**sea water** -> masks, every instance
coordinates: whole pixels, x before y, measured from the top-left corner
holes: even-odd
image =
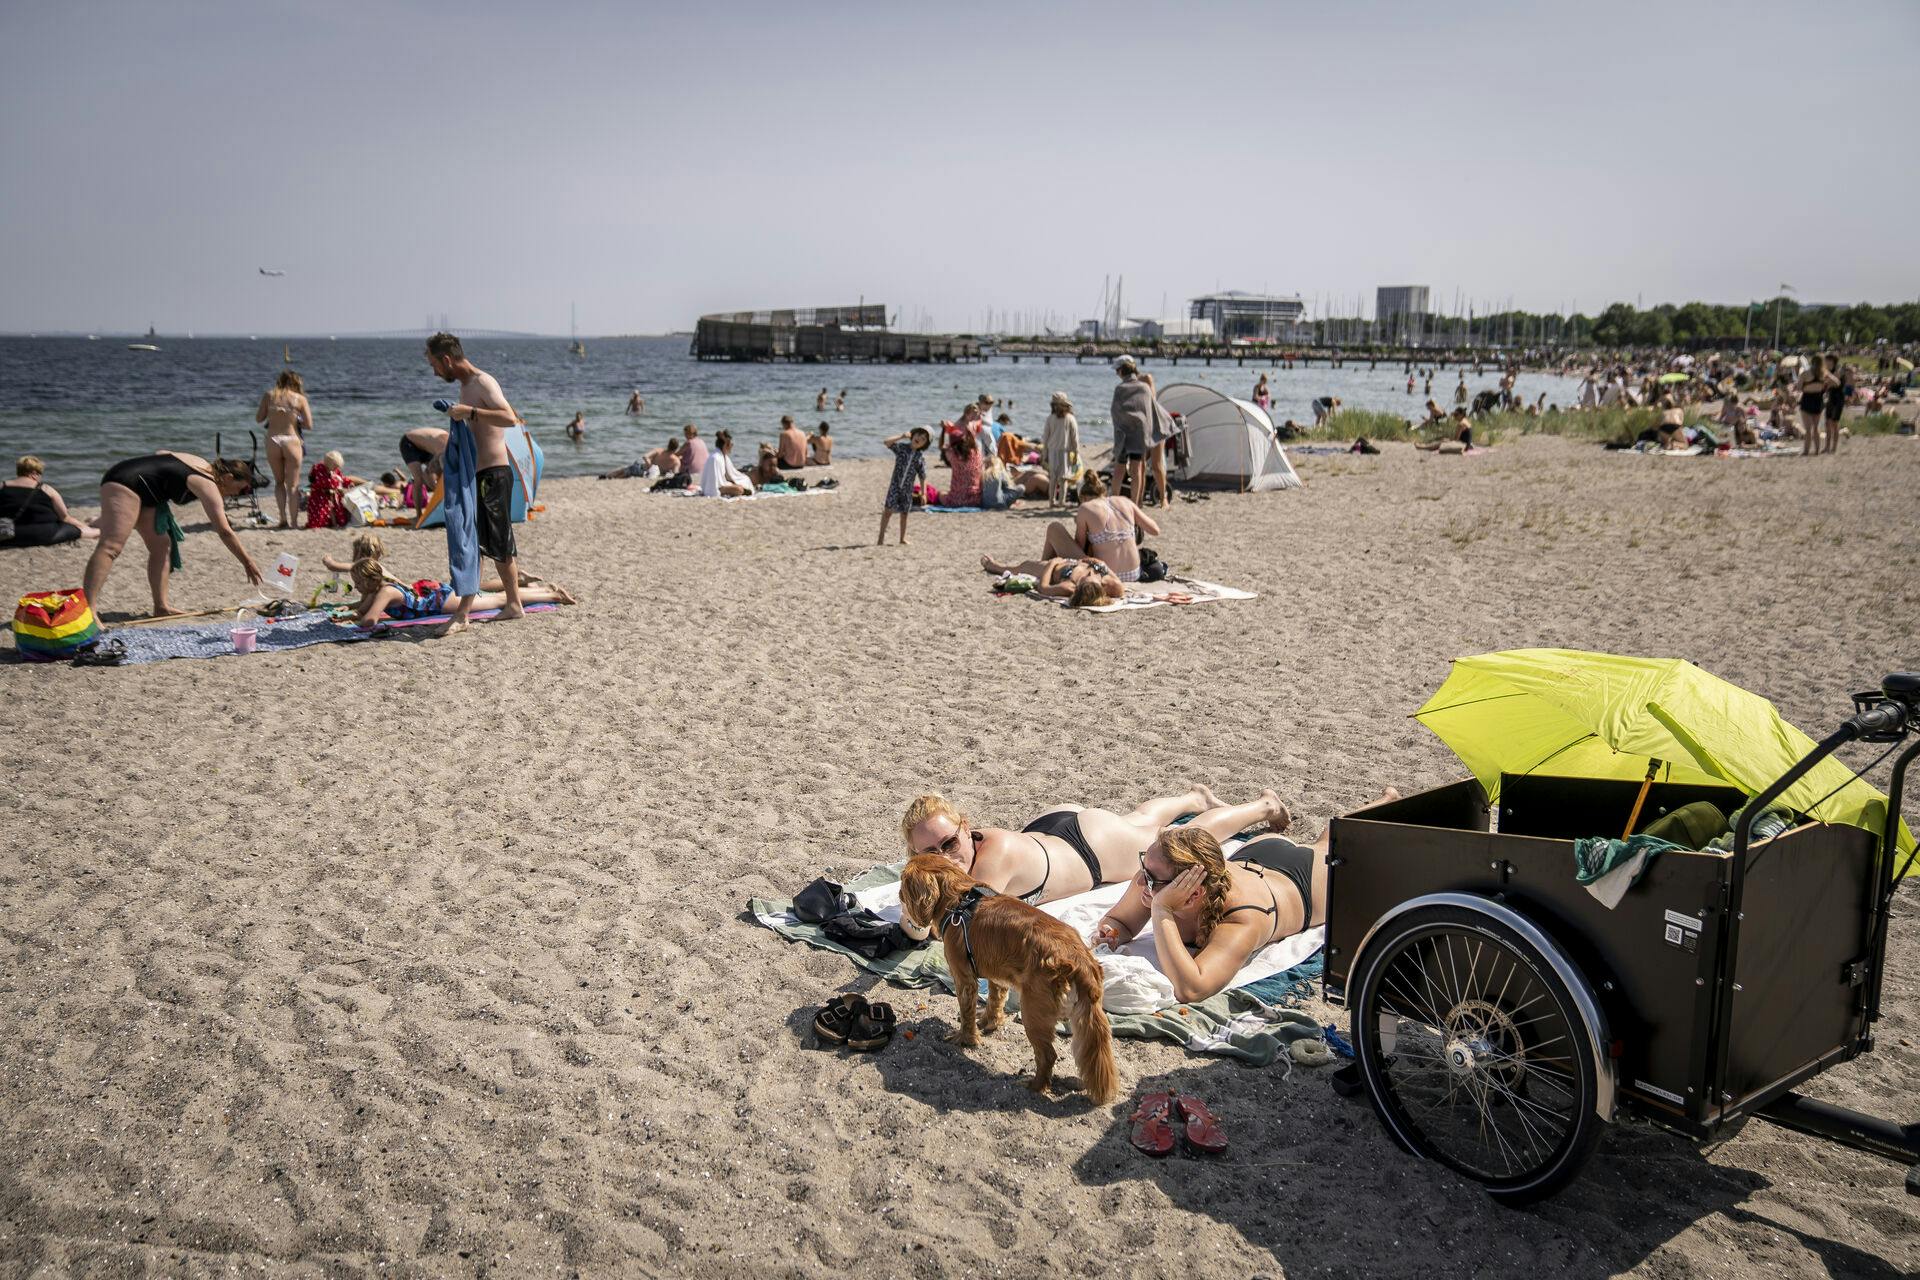
[[[721,428],[734,432],[736,457],[750,464],[757,441],[774,439],[784,413],[810,432],[828,420],[839,457],[877,456],[888,434],[956,417],[963,404],[987,391],[1010,411],[1016,431],[1037,435],[1056,390],[1071,397],[1087,452],[1112,439],[1107,414],[1116,377],[1104,360],[1030,356],[951,365],[838,365],[709,363],[694,360],[683,337],[587,339],[585,357],[572,356],[567,338],[470,339],[468,357],[495,376],[542,445],[550,475],[592,474],[625,464],[694,421],[709,440]],[[0,338],[0,465],[31,452],[47,462],[47,479],[77,504],[91,504],[102,472],[119,459],[163,448],[198,453],[249,456],[257,401],[284,367],[300,372],[316,423],[305,439],[308,465],[329,449],[343,453],[348,473],[370,477],[402,468],[397,442],[405,430],[446,422],[430,406],[447,388],[430,372],[421,338],[191,338],[159,335],[153,353],[127,350],[128,338]],[[1422,385],[1409,396],[1400,362],[1286,368],[1217,358],[1214,363],[1149,361],[1159,385],[1194,381],[1246,399],[1262,372],[1268,375],[1275,419],[1311,423],[1313,398],[1335,395],[1348,407],[1421,417]],[[1571,379],[1522,373],[1517,393],[1569,405],[1577,394]],[[1458,367],[1435,372],[1433,397],[1451,409]],[[1466,380],[1471,391],[1496,389],[1500,371],[1492,364]],[[563,429],[577,411],[586,414],[585,439],[570,442]],[[623,412],[636,388],[647,402],[643,416]],[[827,411],[814,408],[821,388],[829,390]],[[844,389],[845,409],[832,409]]]

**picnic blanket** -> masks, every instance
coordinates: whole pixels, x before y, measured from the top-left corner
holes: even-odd
[[[102,637],[102,643],[117,642],[120,650],[120,665],[139,665],[177,658],[210,658],[234,655],[232,617],[178,624],[114,628]],[[295,649],[325,643],[349,643],[369,638],[372,633],[336,624],[326,611],[312,611],[283,619],[258,618],[256,652],[265,652]]]
[[[1153,964],[1154,949],[1150,931],[1117,953],[1099,952],[1108,985],[1105,1001],[1114,1035],[1124,1038],[1160,1039],[1182,1044],[1191,1052],[1225,1056],[1263,1067],[1285,1056],[1286,1046],[1296,1040],[1320,1038],[1320,1028],[1304,1015],[1285,1007],[1312,995],[1323,969],[1323,926],[1263,948],[1220,994],[1200,1003],[1180,1004],[1171,1000],[1171,987]],[[791,900],[749,899],[748,909],[760,923],[790,940],[847,955],[856,965],[903,987],[955,987],[940,945],[898,951],[870,960],[826,936],[822,926],[802,923],[793,916]],[[864,906],[891,920],[899,919],[898,886],[902,864],[873,867],[844,886]],[[1040,907],[1086,934],[1126,888],[1125,884],[1112,884]],[[1165,985],[1166,1000],[1151,999],[1155,978]]]
[[[1232,600],[1245,600],[1258,598],[1255,593],[1179,575],[1172,575],[1160,581],[1127,584],[1125,597],[1110,604],[1086,607],[1075,612],[1107,614],[1180,604],[1201,604]],[[1026,592],[1027,598],[1067,608],[1068,599]],[[1190,600],[1172,600],[1167,597],[1176,595],[1189,596]],[[996,588],[1007,575],[1003,575],[995,584]]]

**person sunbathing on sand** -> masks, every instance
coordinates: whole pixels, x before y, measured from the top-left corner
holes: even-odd
[[[1196,1003],[1219,993],[1261,947],[1326,922],[1328,831],[1307,847],[1280,835],[1290,823],[1290,814],[1271,789],[1253,803],[1234,807],[1211,807],[1186,825],[1164,827],[1139,855],[1139,865],[1125,894],[1095,927],[1091,943],[1116,949],[1151,927],[1159,966],[1170,980],[1178,1001]],[[1222,853],[1221,841],[1261,821],[1270,833],[1252,840],[1229,858]],[[1374,804],[1399,799],[1399,791],[1388,787]]]
[[[978,827],[937,792],[920,796],[910,804],[899,825],[909,857],[936,852],[953,861],[969,875],[996,890],[1035,904],[1083,893],[1102,883],[1120,882],[1137,873],[1142,853],[1158,838],[1161,828],[1181,817],[1223,808],[1212,790],[1198,784],[1184,794],[1148,800],[1127,814],[1072,804],[1055,805],[1018,830]],[[1243,826],[1261,820],[1266,810],[1257,805],[1238,807],[1247,812]]]
[[[449,586],[428,580],[407,584],[389,574],[379,560],[370,556],[357,559],[350,570],[351,579],[360,596],[353,604],[358,625],[368,626],[385,618],[410,619],[435,616],[447,612],[449,606],[457,601]],[[523,586],[516,597],[523,603],[555,603],[569,605],[577,602],[565,589],[557,586]],[[472,598],[468,609],[493,610],[505,607],[509,598],[503,591],[484,591]]]
[[[1066,598],[1073,607],[1086,607],[1124,598],[1125,585],[1107,566],[1096,560],[1061,557],[1015,563],[1001,562],[990,556],[982,556],[982,568],[989,573],[1021,575],[1034,578],[1038,584],[1033,590],[1035,594],[1055,598]]]

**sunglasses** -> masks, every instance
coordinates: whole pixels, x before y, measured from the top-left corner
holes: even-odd
[[[1157,878],[1147,869],[1144,851],[1139,856],[1141,871],[1148,887],[1153,891],[1157,892],[1169,886],[1178,876],[1179,872],[1165,878]]]
[[[960,844],[963,832],[956,832],[933,846],[917,852],[916,856],[935,853],[950,857],[954,855]]]

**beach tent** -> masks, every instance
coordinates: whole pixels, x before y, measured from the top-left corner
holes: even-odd
[[[1178,383],[1157,390],[1161,406],[1180,416],[1188,460],[1171,476],[1172,482],[1191,488],[1217,488],[1257,491],[1298,488],[1302,482],[1288,460],[1264,409],[1198,384]]]
[[[511,520],[515,523],[525,523],[529,510],[535,503],[544,463],[543,452],[525,427],[515,426],[505,430],[505,444],[517,483],[512,492]],[[444,491],[442,487],[436,487],[429,506],[414,527],[438,527],[444,525],[445,516],[441,506]]]

